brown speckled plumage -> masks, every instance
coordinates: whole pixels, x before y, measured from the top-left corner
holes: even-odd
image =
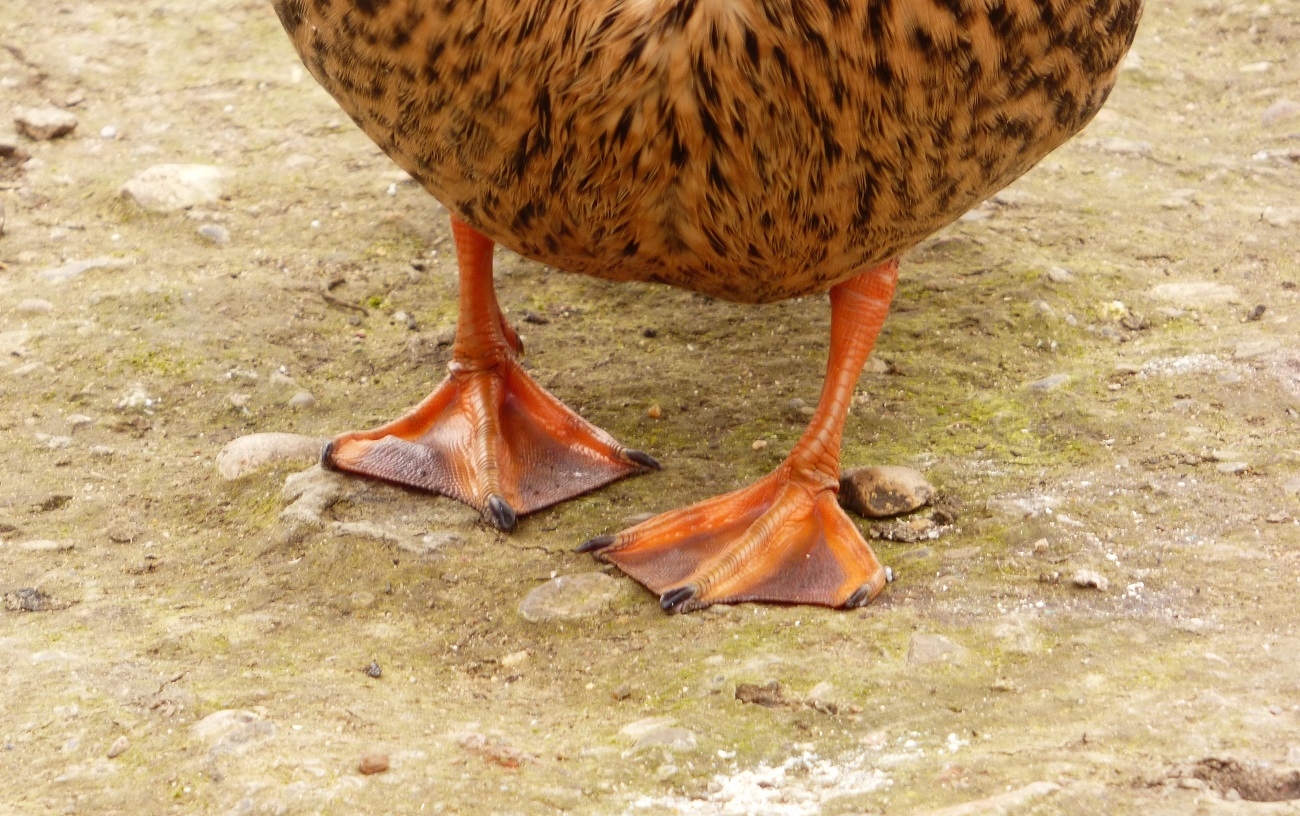
[[[1134,33],[1142,0],[274,0],[276,10],[313,75],[384,150],[460,218],[509,248],[564,270],[615,279],[657,281],[732,300],[761,303],[826,289],[899,254],[1011,181],[1080,129],[1103,104]]]

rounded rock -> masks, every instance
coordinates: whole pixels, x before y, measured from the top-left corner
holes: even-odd
[[[390,767],[390,759],[387,754],[378,752],[372,752],[362,756],[359,762],[358,767],[359,772],[364,775],[373,775],[387,771]]]
[[[839,501],[843,507],[864,517],[873,518],[882,518],[913,511],[930,502],[934,495],[934,489],[920,472],[913,469],[899,466],[877,466],[851,469],[841,475]]]

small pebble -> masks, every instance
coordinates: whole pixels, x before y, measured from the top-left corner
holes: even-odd
[[[112,759],[116,758],[124,753],[128,750],[130,743],[126,736],[118,736],[110,746],[106,754],[107,759]]]
[[[1079,570],[1074,573],[1071,580],[1074,585],[1081,588],[1093,588],[1103,592],[1107,591],[1109,587],[1109,582],[1108,578],[1098,572],[1091,570]]]
[[[382,677],[382,669],[377,662],[372,660],[363,670],[366,675],[377,680]]]
[[[114,125],[106,125],[101,129],[100,134],[101,139],[110,140],[115,139],[118,135],[119,131]]]
[[[763,439],[758,439],[753,442],[751,446],[752,450],[756,451],[760,451],[765,449],[768,445],[767,440]]]
[[[658,403],[653,403],[647,411],[647,417],[654,419],[659,419],[662,415],[662,409]]]
[[[317,402],[316,398],[309,391],[299,391],[292,396],[288,402],[288,406],[296,410],[301,410],[308,409],[315,406]]]
[[[504,667],[510,668],[521,665],[529,659],[530,656],[527,650],[521,650],[503,656],[500,660],[500,664]]]
[[[212,243],[219,245],[224,245],[230,243],[230,232],[226,227],[218,224],[205,224],[197,228],[198,234]]]
[[[362,756],[358,765],[358,769],[362,775],[372,775],[384,772],[389,770],[390,764],[389,756],[383,753],[375,752],[366,754]]]

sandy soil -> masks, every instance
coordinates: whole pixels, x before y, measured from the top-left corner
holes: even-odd
[[[628,520],[747,483],[777,463],[803,427],[794,399],[816,400],[829,324],[825,298],[745,308],[668,290],[579,279],[502,252],[497,276],[503,304],[522,330],[537,379],[591,419],[668,466],[526,519],[515,536],[499,535],[452,501],[280,466],[227,482],[214,465],[223,444],[257,431],[324,436],[388,419],[423,397],[442,376],[455,317],[455,272],[443,209],[403,178],[304,73],[266,3],[209,0],[186,4],[9,0],[0,19],[0,136],[33,158],[0,160],[0,595],[0,813],[890,813],[1023,813],[1300,814],[1300,498],[1300,116],[1279,101],[1300,101],[1300,4],[1153,0],[1123,83],[1092,127],[1009,190],[909,255],[898,300],[847,426],[845,464],[911,464],[961,509],[955,523],[875,525],[879,552],[899,577],[873,607],[853,612],[745,606],[669,618],[640,587],[571,548]],[[145,213],[118,192],[140,170],[173,162],[223,168],[219,199],[170,214]],[[517,611],[525,596],[554,577],[595,572],[593,612],[564,621],[530,622]],[[80,119],[73,134],[43,143],[12,135],[9,108],[52,103]],[[387,771],[361,774],[363,755],[387,754]],[[1082,570],[1094,571],[1107,588],[1075,586]]]

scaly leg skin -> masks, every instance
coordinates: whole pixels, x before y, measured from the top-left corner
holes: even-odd
[[[404,417],[372,430],[346,433],[327,444],[321,456],[324,466],[384,479],[455,498],[479,510],[487,521],[507,532],[515,527],[517,517],[589,491],[627,475],[660,466],[650,455],[623,447],[607,433],[577,415],[536,383],[517,362],[523,346],[501,315],[492,283],[492,241],[457,219],[451,219],[460,270],[459,319],[450,374],[433,393]]]
[[[714,604],[754,601],[856,608],[870,602],[887,584],[887,574],[864,539],[837,503],[842,428],[857,380],[885,319],[896,283],[898,264],[894,259],[831,289],[832,316],[830,354],[822,394],[810,425],[783,464],[751,486],[683,509],[665,513],[617,534],[595,537],[578,548],[613,564],[658,595],[665,612],[687,612]]]

